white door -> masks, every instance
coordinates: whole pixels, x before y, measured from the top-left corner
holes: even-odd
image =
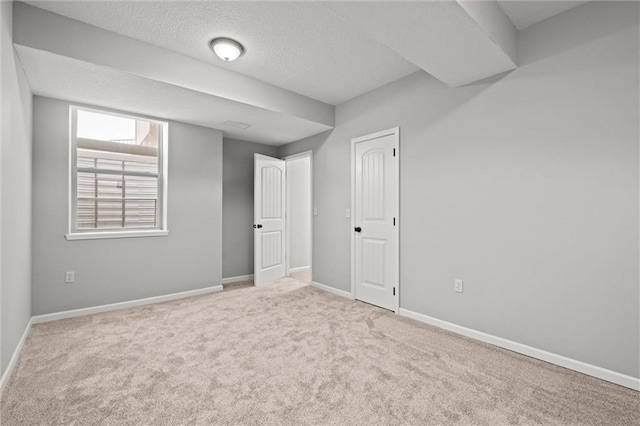
[[[259,285],[283,277],[285,272],[285,161],[258,154],[254,154],[254,284]]]
[[[354,181],[353,230],[355,298],[391,310],[397,310],[399,297],[398,280],[399,261],[398,250],[398,201],[399,165],[398,161],[399,149],[399,129],[393,129],[353,140]]]

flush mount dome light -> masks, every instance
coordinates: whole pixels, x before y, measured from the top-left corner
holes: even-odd
[[[232,39],[226,38],[215,38],[209,42],[210,47],[219,58],[224,60],[228,62],[232,61],[236,59],[244,53],[244,47],[238,42]]]

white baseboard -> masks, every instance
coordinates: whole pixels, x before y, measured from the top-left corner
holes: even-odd
[[[482,332],[408,310],[400,307],[399,314],[403,316],[481,341],[557,365],[638,391],[640,391],[640,379],[579,361]],[[0,380],[0,394],[9,380],[32,324],[45,322],[144,305],[222,291],[222,285],[136,300],[36,316],[29,321],[21,338]],[[351,293],[316,282],[310,284],[317,288],[345,298],[353,299]],[[232,277],[233,281],[227,282],[243,281]]]
[[[32,323],[34,324],[87,315],[104,312],[128,308],[161,302],[184,298],[210,293],[222,291],[223,289],[222,285],[210,287],[170,294],[128,301],[92,307],[41,315],[32,317]]]
[[[223,278],[222,280],[222,284],[227,284],[242,281],[250,281],[254,279],[254,274],[249,274],[251,275],[244,275],[232,277]]]
[[[351,299],[353,299],[353,297],[351,293],[341,290],[334,288],[330,286],[313,281],[311,284],[312,286],[317,288],[334,294],[343,297]]]
[[[31,318],[26,327],[21,338],[16,347],[10,361],[0,379],[0,396],[5,386],[8,382],[11,376],[13,370],[17,362],[20,353],[26,340],[26,338],[33,322],[33,318]]]
[[[70,318],[104,312],[122,309],[156,303],[173,300],[205,294],[222,291],[223,289],[222,285],[205,288],[140,299],[92,307],[41,315],[31,317],[19,342],[5,371],[0,379],[0,394],[9,380],[32,324],[42,323],[61,319]]]
[[[640,379],[579,361],[512,341],[479,331],[461,326],[412,311],[400,307],[399,314],[406,317],[441,328],[487,343],[541,360],[594,377],[620,385],[635,390],[640,391]]]
[[[293,268],[289,268],[289,273],[293,273],[301,271],[308,270],[310,269],[310,265],[305,266],[297,267]]]

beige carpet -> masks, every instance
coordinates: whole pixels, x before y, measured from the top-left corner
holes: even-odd
[[[1,425],[74,424],[78,425],[259,424],[455,424],[500,425],[513,424],[640,425],[640,393],[406,319],[380,309],[320,291],[290,277],[263,287],[249,287],[154,305],[35,325],[28,337],[14,373],[2,397],[0,409]]]

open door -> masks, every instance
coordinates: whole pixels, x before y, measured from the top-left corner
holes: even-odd
[[[254,154],[254,285],[260,285],[285,276],[285,161],[258,154]]]

